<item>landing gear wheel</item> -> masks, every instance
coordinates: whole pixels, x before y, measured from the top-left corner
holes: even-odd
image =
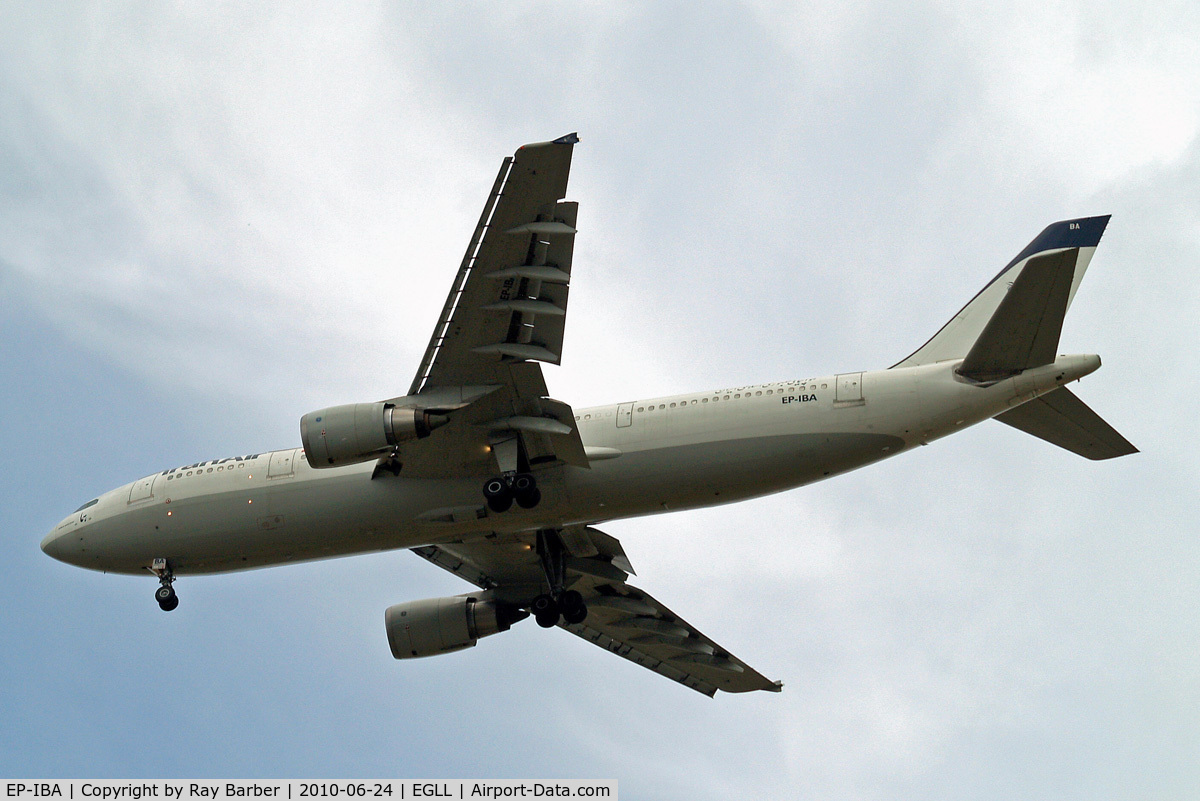
[[[541,494],[537,486],[535,477],[528,473],[521,473],[513,477],[511,484],[511,491],[518,505],[525,509],[532,509],[540,502]]]
[[[543,594],[534,599],[530,608],[539,626],[546,628],[554,627],[558,622],[560,615],[560,606],[550,595]]]
[[[527,509],[531,509],[537,506],[541,499],[541,493],[539,489],[534,487],[530,492],[516,495],[515,499],[517,504],[522,508]]]
[[[533,601],[530,608],[534,615],[547,614],[551,612],[558,613],[559,607],[553,597],[547,594],[543,594],[536,597]]]
[[[516,495],[526,494],[536,489],[536,481],[533,475],[526,473],[520,473],[513,477],[511,485],[512,490]]]
[[[578,591],[568,590],[562,594],[559,603],[564,620],[569,624],[576,624],[581,623],[586,619],[588,611],[582,596]]]
[[[160,607],[163,611],[172,611],[178,606],[179,602],[177,595],[170,584],[162,584],[155,592],[155,598]]]
[[[493,512],[500,513],[507,511],[513,503],[513,494],[505,480],[501,478],[493,478],[484,483],[483,493],[489,507]]]

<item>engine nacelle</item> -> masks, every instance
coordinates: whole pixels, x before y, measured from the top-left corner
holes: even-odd
[[[448,422],[448,418],[419,409],[379,402],[355,404],[332,407],[303,415],[300,423],[305,455],[309,464],[314,468],[338,467],[376,459],[388,453],[400,442],[425,437],[434,429]]]
[[[474,646],[479,638],[508,630],[511,624],[528,616],[528,612],[469,594],[459,596],[429,599],[395,605],[385,611],[385,621],[388,640],[393,656],[398,659],[430,656],[455,651]]]

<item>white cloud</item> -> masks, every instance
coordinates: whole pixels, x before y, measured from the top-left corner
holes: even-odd
[[[1178,6],[1177,13],[1123,14],[1116,8],[1100,9],[1059,2],[983,8],[968,3],[957,10],[954,34],[974,55],[982,85],[978,105],[945,136],[945,147],[959,157],[970,154],[1000,177],[1009,171],[1011,180],[1042,181],[1051,176],[1055,184],[1065,185],[1068,196],[1079,200],[1141,168],[1168,165],[1177,161],[1195,138],[1200,121],[1200,58],[1192,46],[1200,21],[1192,6]]]

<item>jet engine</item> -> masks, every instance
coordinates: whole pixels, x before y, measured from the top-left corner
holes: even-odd
[[[401,659],[429,656],[455,651],[474,646],[479,638],[508,630],[513,623],[528,617],[528,611],[469,594],[459,596],[429,599],[394,605],[385,611],[385,620],[388,640],[394,658]]]
[[[400,442],[425,437],[434,429],[450,421],[447,417],[411,407],[398,407],[393,404],[380,402],[343,405],[324,409],[304,415],[300,423],[305,455],[309,464],[314,468],[338,467],[373,460],[387,454]]]

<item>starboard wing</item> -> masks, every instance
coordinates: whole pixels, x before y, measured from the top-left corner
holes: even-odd
[[[596,645],[711,697],[718,691],[743,692],[758,690],[779,691],[783,684],[766,678],[694,627],[648,593],[626,582],[632,569],[618,540],[596,529],[572,525],[559,533],[571,554],[566,559],[567,586],[582,593],[589,616],[580,624],[558,623],[560,627]],[[496,598],[523,607],[545,590],[546,583],[534,545],[535,534],[494,534],[469,542],[413,548],[418,555],[478,586],[492,591]]]

